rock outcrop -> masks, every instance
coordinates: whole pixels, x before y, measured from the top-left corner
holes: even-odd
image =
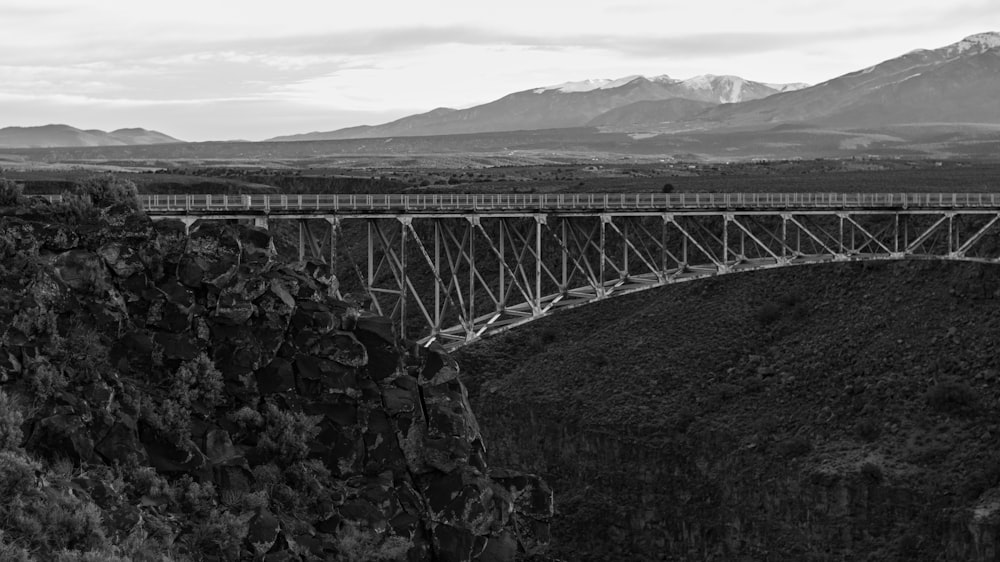
[[[390,323],[349,300],[336,300],[336,278],[323,263],[281,263],[267,231],[234,225],[208,224],[187,237],[181,224],[106,211],[100,224],[67,225],[42,223],[39,216],[0,216],[0,392],[31,404],[23,424],[22,451],[57,464],[70,460],[82,475],[107,466],[118,479],[76,478],[73,492],[98,506],[107,537],[133,537],[140,528],[179,559],[354,560],[510,560],[544,550],[553,492],[536,476],[489,469],[485,446],[454,360],[438,347],[407,347],[396,339]],[[15,525],[0,532],[0,542],[31,534]]]

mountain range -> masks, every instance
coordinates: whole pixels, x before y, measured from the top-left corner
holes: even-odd
[[[868,68],[847,74],[808,88],[733,105],[722,105],[708,110],[682,124],[682,128],[739,127],[787,123],[804,123],[829,127],[875,127],[906,124],[955,123],[1000,124],[1000,33],[983,33],[968,37],[957,43],[934,50],[916,50]]]
[[[442,108],[379,125],[279,137],[271,141],[324,140],[437,135],[583,127],[597,127],[600,131],[650,134],[752,128],[789,124],[829,127],[873,127],[908,124],[955,123],[1000,124],[1000,32],[975,34],[951,45],[932,50],[923,49],[811,86],[804,84],[768,84],[731,76],[704,75],[681,81],[665,76],[650,77],[632,76],[614,80],[589,80],[516,92],[489,103],[461,110]]]
[[[492,102],[461,110],[442,108],[379,125],[355,127],[328,132],[319,132],[279,137],[268,140],[275,141],[324,140],[480,133],[525,130],[554,129],[587,126],[608,122],[608,113],[639,103],[647,107],[649,102],[680,100],[699,103],[666,103],[662,109],[667,115],[679,118],[692,116],[702,112],[707,107],[723,103],[734,103],[763,98],[780,92],[801,89],[806,84],[767,84],[748,80],[735,76],[704,75],[681,81],[663,75],[654,77],[632,76],[614,80],[591,80],[567,83],[512,93]],[[627,119],[635,113],[627,111],[615,114]]]
[[[109,132],[98,130],[83,130],[63,124],[53,124],[34,127],[8,127],[0,129],[0,148],[37,148],[103,146],[147,145],[184,142],[159,132],[138,128],[124,128]]]
[[[628,76],[617,79],[592,79],[514,92],[491,102],[464,109],[440,108],[382,124],[278,137],[269,141],[358,141],[341,147],[337,151],[368,153],[408,151],[465,150],[563,149],[588,150],[587,146],[617,146],[623,152],[692,153],[715,158],[773,156],[793,153],[804,156],[843,155],[880,148],[892,154],[997,154],[1000,130],[1000,32],[979,33],[938,49],[921,49],[811,86],[804,84],[769,84],[732,76],[703,75],[681,81],[667,76]],[[155,131],[122,129],[108,133],[95,130],[85,131],[64,125],[0,129],[0,148],[49,147],[128,146],[183,142]],[[373,138],[398,139],[377,149],[364,140]],[[954,141],[962,144],[960,152],[953,152]]]

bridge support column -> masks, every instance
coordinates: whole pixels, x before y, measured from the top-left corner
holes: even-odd
[[[561,241],[560,245],[561,251],[561,283],[559,289],[564,294],[569,290],[568,281],[568,261],[569,257],[567,237],[567,219],[565,218],[560,219]]]
[[[541,293],[542,289],[542,236],[543,226],[547,224],[545,215],[535,215],[535,275],[534,302],[532,307],[533,313],[536,316],[542,313],[541,301],[542,295]]]
[[[400,318],[399,331],[399,337],[405,340],[407,331],[407,284],[409,280],[407,276],[407,245],[408,231],[411,226],[411,217],[400,217],[400,240],[399,269],[400,278],[399,287],[400,294],[399,299]]]
[[[787,229],[789,220],[791,219],[791,215],[783,213],[781,215],[782,222],[781,233],[782,259],[783,263],[788,264],[792,258],[788,255],[791,253],[788,238],[788,234]]]
[[[847,261],[848,257],[845,251],[845,244],[844,233],[845,221],[848,216],[844,213],[836,213],[839,224],[838,247],[838,251],[834,254],[833,259],[835,261]]]
[[[269,228],[268,222],[268,218],[266,215],[264,216],[253,217],[253,226],[257,228],[262,228],[266,230]]]
[[[337,258],[337,251],[338,231],[340,228],[340,219],[336,217],[325,217],[330,229],[329,244],[329,263],[331,271],[336,276]]]
[[[722,216],[723,220],[722,229],[722,253],[720,263],[718,267],[718,273],[727,273],[731,271],[731,268],[729,258],[729,242],[728,238],[729,224],[733,219],[733,215],[727,213]]]
[[[605,285],[606,263],[606,225],[612,221],[611,216],[607,214],[601,214],[599,226],[599,261],[597,285],[597,292],[598,298],[605,298],[607,295],[607,290]]]
[[[174,220],[178,220],[183,223],[186,236],[189,235],[191,231],[191,228],[198,219],[191,217],[168,217],[149,216],[152,221]]]
[[[304,220],[298,220],[298,231],[299,235],[298,240],[298,260],[302,262],[305,258],[306,232],[307,226]]]

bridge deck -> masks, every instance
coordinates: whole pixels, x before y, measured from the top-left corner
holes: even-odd
[[[619,212],[713,210],[797,210],[862,209],[938,209],[957,208],[1000,209],[1000,194],[992,193],[664,193],[569,193],[563,194],[378,194],[209,195],[203,194],[141,196],[144,208],[152,214],[307,214],[489,213],[495,214]]]
[[[392,318],[399,336],[421,333],[418,341],[455,347],[564,309],[655,287],[722,274],[833,261],[901,259],[942,259],[1000,263],[1000,193],[591,193],[505,194],[393,194],[143,195],[141,204],[154,219],[178,218],[191,229],[202,219],[252,219],[255,225],[267,228],[269,221],[297,221],[299,259],[309,256],[332,265],[345,292],[362,292],[370,299],[372,310]]]

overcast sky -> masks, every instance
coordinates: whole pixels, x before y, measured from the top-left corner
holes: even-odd
[[[289,0],[171,0],[165,3],[136,0],[0,0],[0,127],[65,123],[81,128],[145,127],[186,140],[264,139],[272,136],[378,123],[443,106],[462,108],[490,101],[511,92],[570,81],[642,74],[686,78],[702,74],[732,74],[766,83],[819,82],[893,58],[916,48],[938,48],[979,32],[1000,30],[1000,3],[996,0],[909,0],[905,2],[868,0],[623,0],[619,2],[578,0],[504,0],[487,4],[470,0],[353,0],[349,2]]]

